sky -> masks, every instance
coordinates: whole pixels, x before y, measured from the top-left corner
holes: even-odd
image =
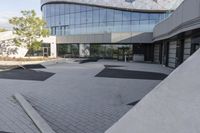
[[[20,16],[20,11],[23,10],[30,10],[34,9],[39,17],[40,15],[41,17],[40,4],[40,0],[1,0],[0,9],[0,27],[6,28],[7,29],[11,29],[11,25],[9,25],[8,20],[13,17],[16,16]]]

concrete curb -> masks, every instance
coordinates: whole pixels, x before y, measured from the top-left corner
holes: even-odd
[[[46,66],[50,66],[52,65],[59,64],[66,63],[66,60],[64,59],[54,59],[56,60],[47,61],[39,64]]]
[[[38,113],[30,104],[21,94],[17,93],[14,96],[14,97],[19,103],[26,113],[31,119],[39,130],[40,130],[41,133],[55,133],[52,129],[47,123]]]
[[[57,59],[49,61],[47,61],[39,64],[46,66],[50,66],[53,65],[66,63],[69,64],[79,64],[79,62],[75,62],[75,59],[65,58],[60,58],[62,59]]]

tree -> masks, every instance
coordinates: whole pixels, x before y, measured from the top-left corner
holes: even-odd
[[[6,29],[2,28],[0,28],[0,32],[3,32],[8,31]]]
[[[16,46],[22,46],[27,48],[32,51],[36,50],[40,47],[42,42],[38,41],[38,39],[42,37],[46,37],[49,35],[49,31],[48,30],[44,28],[46,24],[46,22],[41,19],[42,18],[37,17],[35,11],[33,10],[28,10],[26,11],[21,11],[22,16],[20,17],[14,17],[9,20],[9,23],[13,25],[13,31],[17,36],[14,40]]]

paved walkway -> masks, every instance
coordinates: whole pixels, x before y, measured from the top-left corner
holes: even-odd
[[[13,99],[12,95],[18,90],[12,89],[15,87],[10,88],[10,82],[12,82],[13,81],[6,82],[8,81],[4,82],[2,79],[0,82],[1,83],[0,96],[0,132],[18,133],[40,133],[33,123],[14,99]]]
[[[81,64],[69,64],[65,63],[61,64],[46,66],[46,69],[41,69],[41,71],[46,71],[56,74],[45,81],[33,81],[0,79],[1,86],[0,87],[0,99],[1,97],[0,106],[5,109],[0,110],[0,131],[7,131],[19,133],[25,132],[26,133],[38,132],[30,120],[21,109],[18,105],[14,103],[11,97],[15,92],[21,92],[26,98],[57,133],[102,133],[108,129],[112,125],[129,110],[133,107],[126,104],[139,100],[155,87],[161,80],[148,80],[130,79],[108,78],[99,78],[94,76],[104,69],[104,65],[120,65],[125,66],[117,69],[134,70],[153,72],[158,72],[168,74],[172,71],[168,68],[165,68],[159,65],[152,64],[132,63],[98,61],[100,62]],[[1,123],[3,121],[7,122],[14,121],[13,123],[8,123],[7,126]]]

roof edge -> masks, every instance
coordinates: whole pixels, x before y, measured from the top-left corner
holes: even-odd
[[[47,4],[56,4],[61,3],[59,4],[63,3],[74,4],[86,5],[90,6],[101,7],[113,9],[123,10],[130,11],[142,12],[157,13],[161,13],[174,11],[175,10],[170,10],[164,9],[160,10],[162,9],[148,9],[138,8],[122,7],[116,7],[108,5],[93,4],[89,3],[78,2],[74,1],[72,3],[72,1],[56,0],[51,0],[47,1],[45,0],[41,0],[41,9],[42,11],[42,7]]]

